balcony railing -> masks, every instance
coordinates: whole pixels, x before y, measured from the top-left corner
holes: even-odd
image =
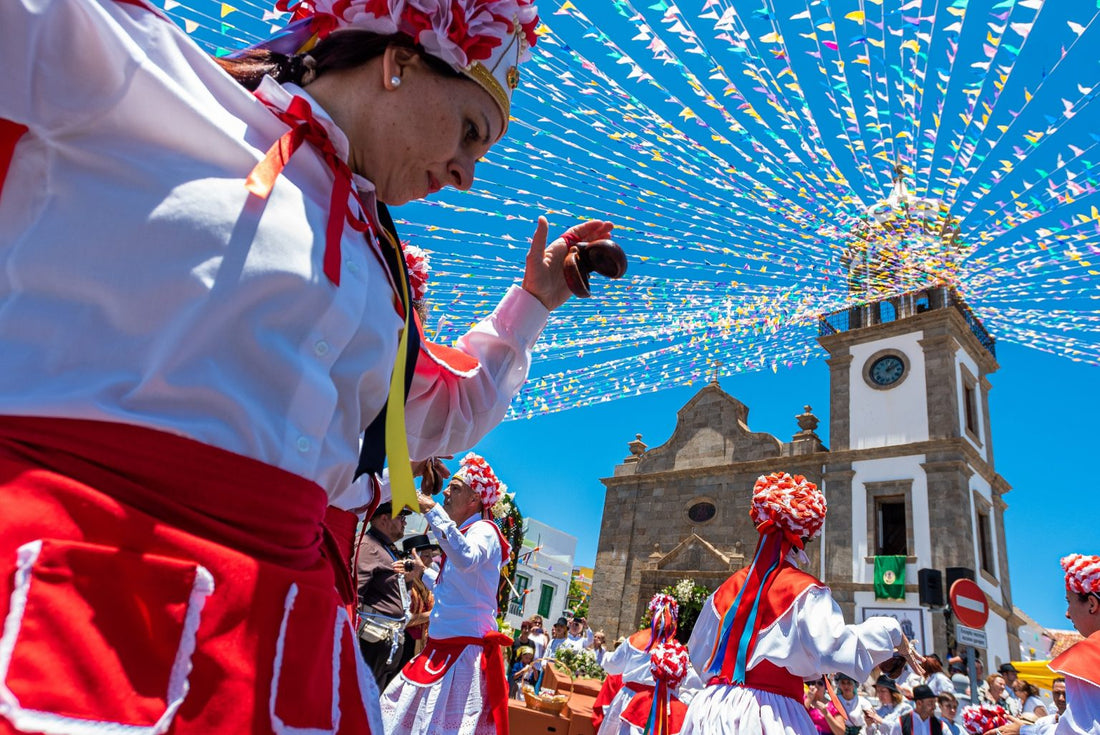
[[[951,288],[943,285],[901,294],[894,297],[852,306],[845,309],[819,317],[819,336],[826,336],[865,327],[894,321],[928,311],[946,308],[954,308],[963,316],[972,333],[979,342],[992,356],[996,356],[994,339],[963,299]]]

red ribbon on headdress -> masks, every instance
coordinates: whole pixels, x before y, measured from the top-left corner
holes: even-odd
[[[339,156],[326,130],[314,116],[308,102],[300,97],[294,97],[285,112],[272,107],[270,110],[291,128],[269,148],[264,158],[251,171],[245,184],[249,192],[263,199],[268,199],[278,177],[294,153],[307,141],[316,148],[334,175],[325,240],[323,267],[325,274],[334,285],[340,285],[341,243],[345,221],[358,232],[371,231],[369,223],[361,219],[348,200],[354,200],[362,212],[367,212],[353,186],[350,168]]]

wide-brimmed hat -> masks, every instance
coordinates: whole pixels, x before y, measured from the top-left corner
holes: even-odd
[[[431,538],[426,534],[419,534],[405,538],[402,542],[402,550],[407,553],[411,551],[418,550],[435,546],[432,542]]]
[[[895,693],[900,693],[894,680],[884,675],[880,675],[875,683],[875,687],[884,687]]]
[[[935,692],[927,685],[921,684],[912,688],[914,702],[925,699],[935,698],[936,696]]]

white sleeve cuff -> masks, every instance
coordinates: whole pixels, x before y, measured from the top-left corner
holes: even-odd
[[[519,286],[511,286],[498,304],[491,317],[500,335],[513,338],[525,350],[531,350],[546,325],[550,313],[537,298]]]

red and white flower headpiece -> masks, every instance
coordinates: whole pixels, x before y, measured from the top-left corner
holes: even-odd
[[[792,476],[786,473],[775,473],[758,478],[755,484],[750,515],[759,532],[763,534],[777,527],[793,539],[812,538],[819,534],[823,525],[827,509],[825,497],[818,491],[817,486],[800,475]],[[798,549],[802,546],[799,540]]]
[[[1083,594],[1100,594],[1100,556],[1093,555],[1071,554],[1061,559],[1061,565],[1066,575],[1066,588],[1072,592]]]
[[[495,505],[507,489],[506,485],[501,482],[485,459],[479,455],[470,452],[461,460],[459,471],[455,473],[454,477],[462,481],[480,496],[483,508],[490,509]]]
[[[430,258],[428,252],[416,246],[403,243],[402,248],[410,282],[412,301],[421,301],[426,294],[428,279],[431,270],[430,265]]]
[[[673,622],[678,619],[678,602],[673,596],[663,593],[658,593],[653,596],[648,604],[648,610],[652,616],[656,616],[667,610]]]
[[[976,735],[998,728],[1008,724],[1007,711],[998,705],[972,705],[964,708],[961,712],[964,726],[969,733]]]
[[[333,32],[348,29],[363,30],[385,35],[403,33],[410,37],[428,53],[440,59],[487,90],[502,110],[505,129],[509,118],[511,93],[519,84],[518,65],[529,57],[529,49],[536,44],[536,30],[539,20],[534,0],[298,0],[278,0],[277,8],[294,12],[293,22],[309,19],[309,31],[321,39]]]

